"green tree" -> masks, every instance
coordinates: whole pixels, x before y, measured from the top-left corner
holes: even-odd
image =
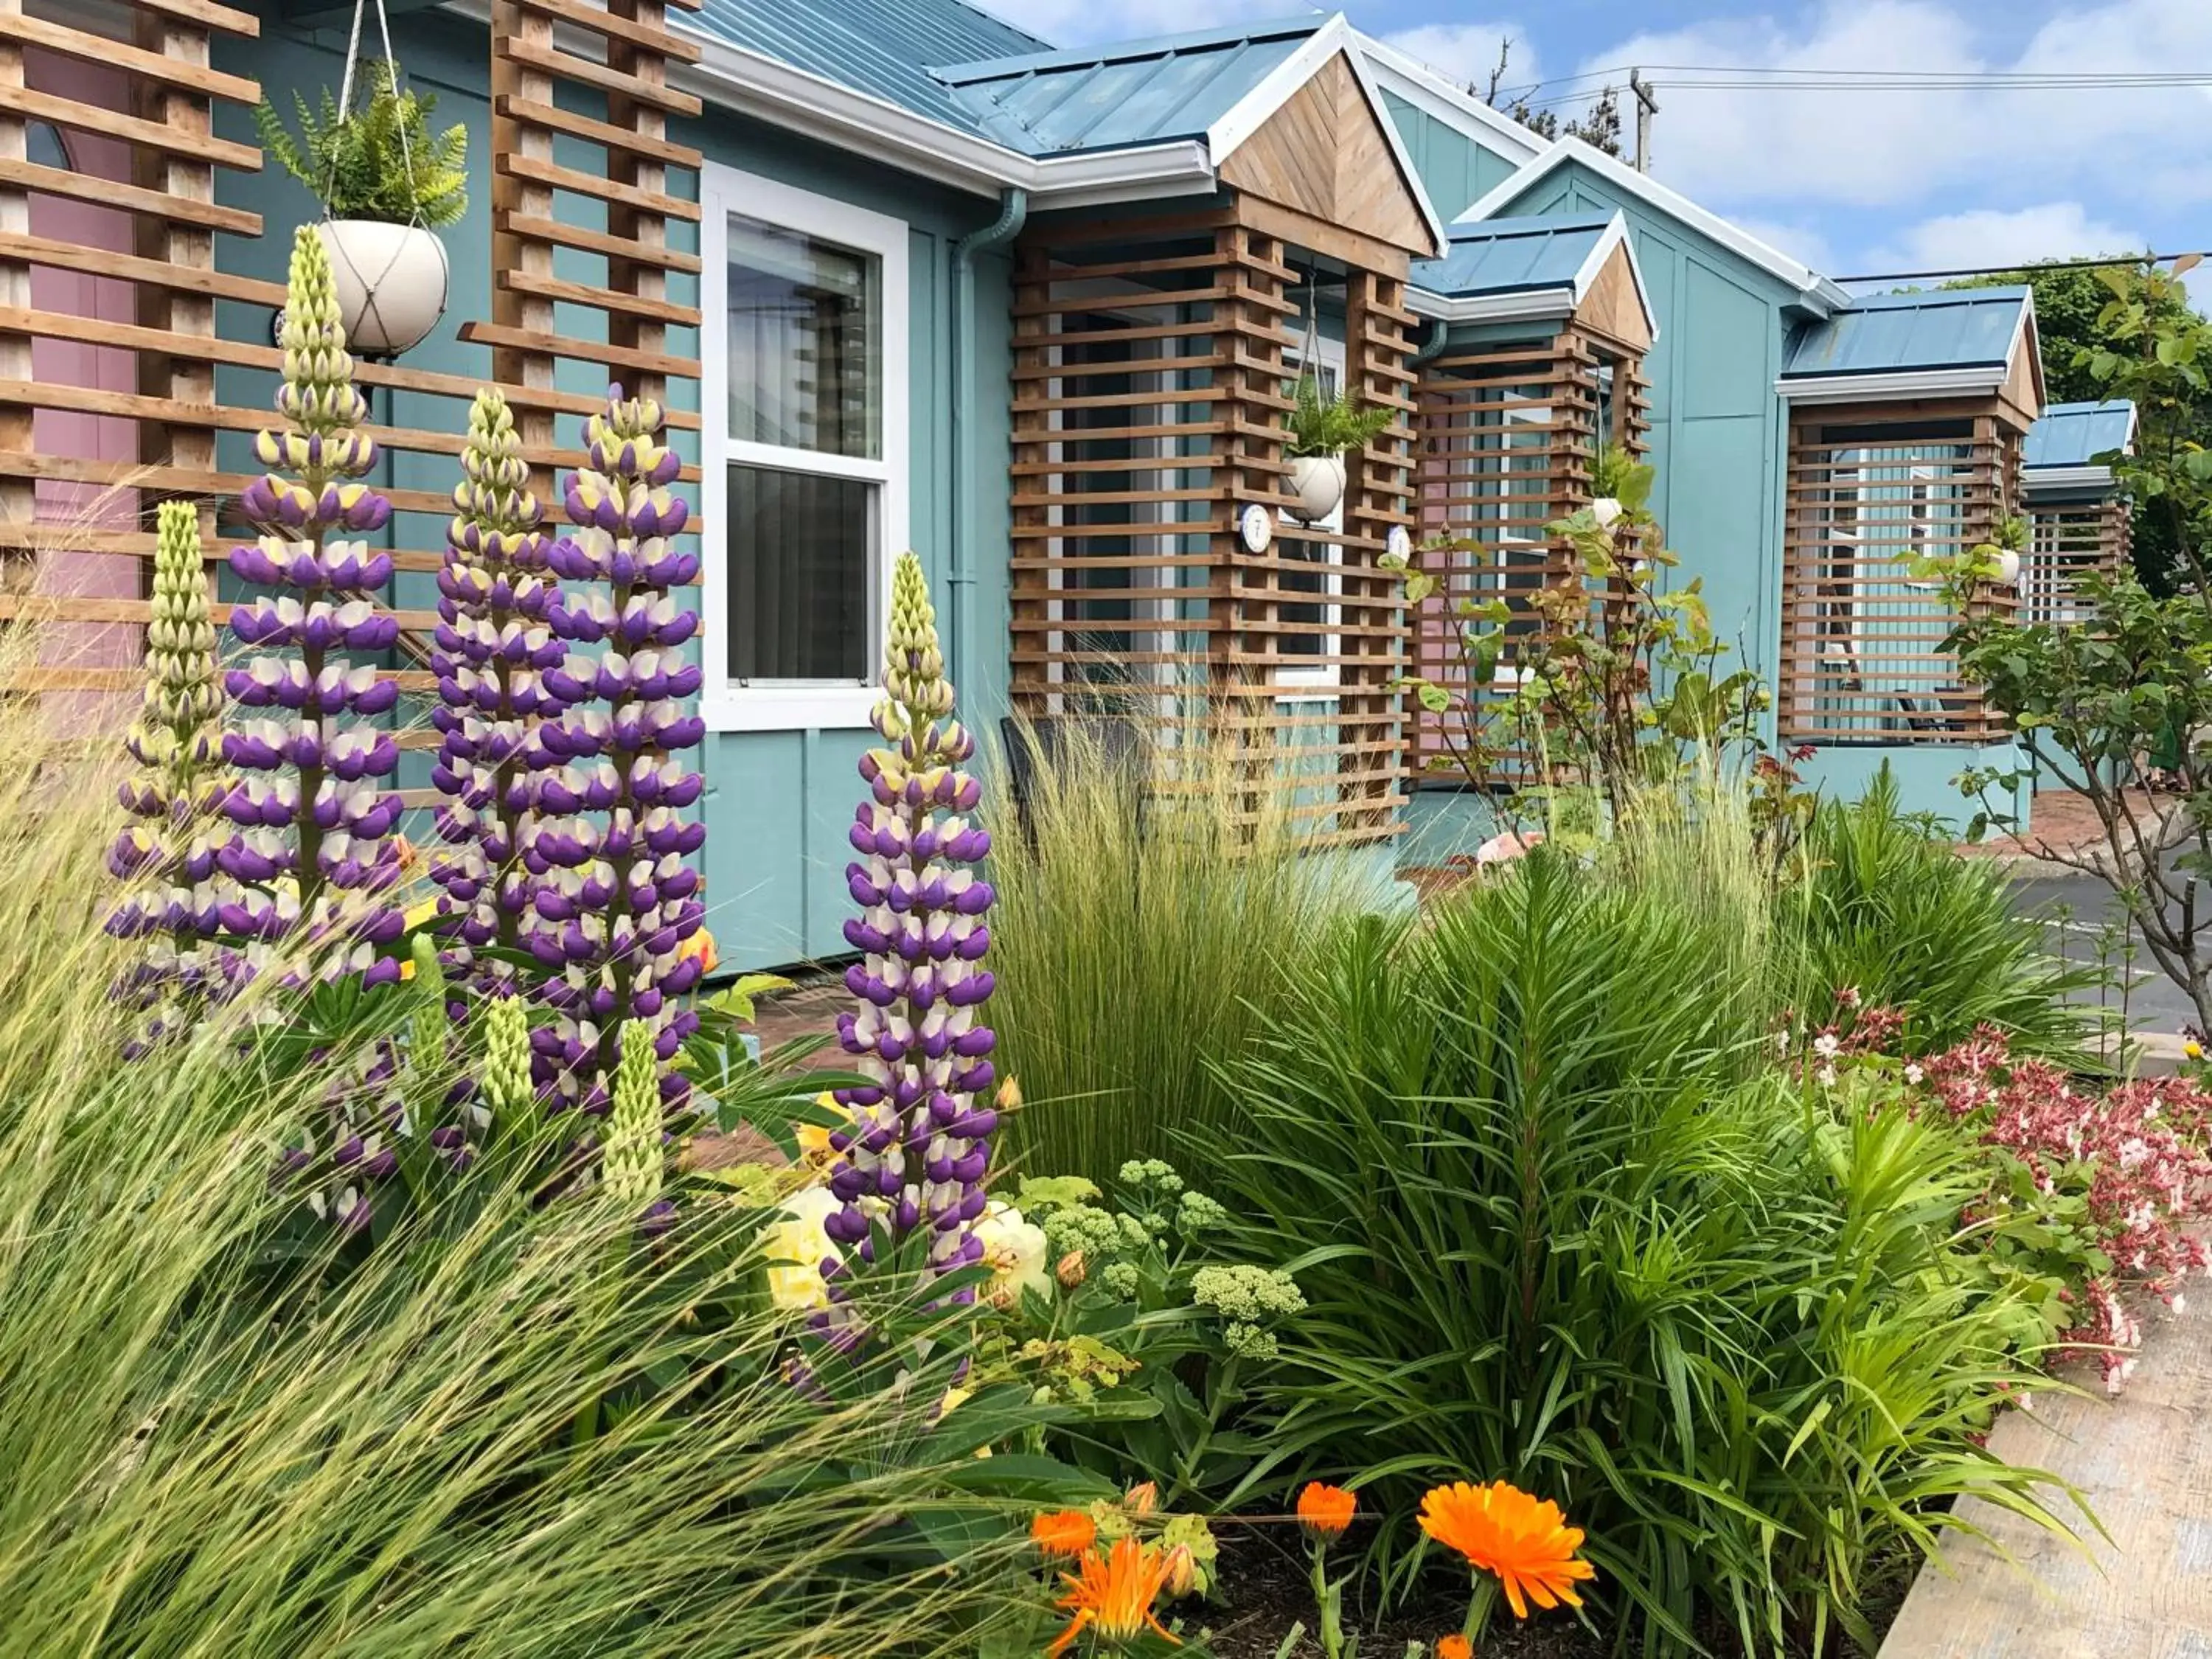
[[[2104,314],[2115,296],[2107,278],[2141,270],[2141,261],[2123,260],[2108,266],[2032,265],[1945,284],[1955,288],[2027,285],[2033,290],[2048,399],[2052,403],[2084,402],[2118,395],[2092,369],[2095,352],[2129,349],[2114,337]],[[2184,553],[2170,516],[2138,495],[2134,517],[2132,544],[2136,571],[2155,594],[2170,594],[2184,572]],[[2145,443],[2187,441],[2212,445],[2212,392],[2188,388],[2175,405],[2157,414],[2166,430],[2154,432],[2153,410],[2143,410]],[[2153,306],[2160,320],[2179,327],[2203,321],[2179,283],[2172,283],[2143,303]]]

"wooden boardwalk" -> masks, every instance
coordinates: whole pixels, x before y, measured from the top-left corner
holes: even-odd
[[[2076,1545],[1977,1502],[1966,1508],[2010,1557],[1960,1535],[1944,1547],[1945,1565],[1923,1571],[1881,1650],[1880,1659],[2212,1659],[2212,1282],[2192,1287],[2181,1315],[2147,1311],[2145,1346],[2128,1390],[2117,1401],[2045,1394],[1998,1425],[1992,1445],[2008,1459],[2050,1469],[2077,1486],[2112,1535]]]

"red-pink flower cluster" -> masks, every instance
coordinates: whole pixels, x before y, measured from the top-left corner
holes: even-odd
[[[2212,1198],[2212,1095],[2194,1078],[2140,1079],[2100,1094],[2079,1091],[2065,1071],[2045,1060],[2011,1061],[2003,1033],[1984,1025],[1966,1042],[1925,1062],[1925,1085],[1956,1119],[1976,1118],[1984,1144],[2017,1160],[2043,1192],[2050,1193],[2071,1169],[2087,1172],[2087,1212],[2095,1248],[2112,1261],[2113,1271],[2078,1288],[2079,1322],[2061,1340],[2098,1351],[2107,1389],[2117,1394],[2134,1366],[2127,1353],[2140,1340],[2140,1328],[2119,1292],[2123,1282],[2175,1302],[2185,1275],[2212,1266],[2204,1240],[2187,1229]]]

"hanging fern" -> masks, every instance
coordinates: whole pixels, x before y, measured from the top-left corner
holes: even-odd
[[[1334,455],[1364,447],[1394,422],[1395,411],[1378,405],[1362,408],[1349,388],[1335,400],[1324,403],[1316,376],[1302,373],[1294,387],[1295,407],[1288,418],[1285,452],[1291,457]]]
[[[434,136],[428,126],[436,97],[399,88],[398,65],[386,59],[367,64],[351,112],[343,111],[327,87],[321,93],[319,112],[295,92],[299,136],[289,131],[273,106],[265,101],[255,112],[261,143],[268,155],[322,200],[332,217],[442,228],[459,221],[466,210],[466,128],[459,123]]]

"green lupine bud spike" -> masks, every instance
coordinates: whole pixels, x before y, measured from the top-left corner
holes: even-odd
[[[611,1197],[627,1208],[641,1210],[659,1199],[663,1178],[663,1121],[658,1061],[649,1026],[632,1022],[622,1034],[602,1164],[602,1176]]]
[[[486,1033],[486,1053],[481,1088],[498,1127],[503,1129],[521,1121],[534,1098],[527,1015],[521,999],[510,995],[494,998],[483,1023]]]
[[[895,563],[888,659],[885,666],[885,689],[892,701],[905,708],[914,725],[951,712],[955,690],[944,676],[944,664],[927,579],[918,557],[910,551],[902,554]]]
[[[457,515],[450,533],[456,544],[475,545],[465,534],[471,525],[482,534],[511,538],[537,530],[543,518],[538,500],[526,487],[530,470],[520,455],[520,446],[511,409],[499,390],[484,386],[478,391],[471,408],[469,431],[462,456],[463,482],[455,487],[453,499]]]

